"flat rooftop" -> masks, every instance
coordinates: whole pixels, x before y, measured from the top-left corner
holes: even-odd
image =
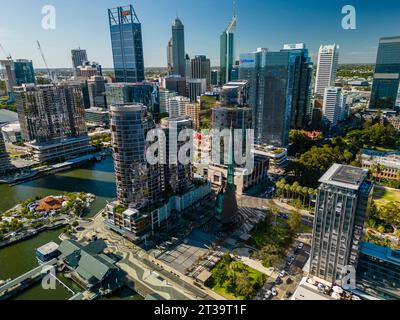
[[[47,255],[54,252],[54,251],[58,250],[59,246],[59,245],[54,242],[50,242],[41,247],[37,249],[38,252],[44,255]]]
[[[338,164],[334,164],[324,175],[318,182],[328,184],[334,185],[339,187],[350,188],[348,189],[358,190],[366,178],[368,173],[367,170],[356,167]]]

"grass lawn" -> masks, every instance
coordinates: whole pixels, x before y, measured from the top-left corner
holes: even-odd
[[[399,201],[400,203],[400,190],[393,189],[381,187],[375,187],[374,198],[375,202],[378,207],[380,207],[391,201]]]
[[[232,260],[227,264],[223,259],[213,270],[212,272],[214,275],[217,269],[221,269],[228,274],[232,275],[231,271],[234,263],[237,271],[235,272],[236,276],[244,272],[249,277],[250,283],[254,283],[258,279],[262,279],[266,280],[265,275],[260,272],[256,270],[251,268],[239,261]],[[225,285],[221,286],[221,285],[214,282],[213,280],[210,284],[211,289],[222,296],[229,300],[246,300],[246,297],[239,295],[234,292],[230,292]]]

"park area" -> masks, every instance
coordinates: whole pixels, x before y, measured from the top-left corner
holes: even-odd
[[[400,190],[396,189],[387,188],[383,187],[377,187],[379,186],[375,187],[374,198],[375,203],[377,207],[381,207],[391,202],[399,201],[400,203]]]
[[[232,258],[230,254],[226,254],[216,267],[212,271],[212,278],[209,286],[216,292],[229,300],[246,300],[253,299],[257,293],[258,290],[262,288],[267,279],[265,275]]]

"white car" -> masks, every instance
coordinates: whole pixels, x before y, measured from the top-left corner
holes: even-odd
[[[279,275],[280,278],[284,278],[286,276],[286,272],[283,270],[282,270]]]
[[[272,288],[272,294],[273,296],[277,296],[278,295],[278,291],[274,288],[273,290]]]
[[[304,245],[304,243],[300,243],[298,246],[298,249],[301,249],[299,250],[303,249]]]
[[[273,294],[272,291],[268,290],[265,295],[266,300],[267,299],[270,299]]]

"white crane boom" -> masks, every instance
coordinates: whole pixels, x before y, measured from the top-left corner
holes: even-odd
[[[39,50],[43,61],[47,71],[49,78],[51,81],[52,82],[53,82],[51,72],[49,68],[44,54],[41,46],[39,41],[37,41],[38,50]]]

